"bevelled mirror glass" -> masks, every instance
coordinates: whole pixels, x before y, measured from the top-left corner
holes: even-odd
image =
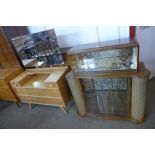
[[[21,60],[23,65],[25,68],[42,67],[46,67],[51,66],[55,64],[64,64],[61,52],[58,45],[56,35],[54,29],[52,29],[50,30],[44,31],[36,33],[26,35],[17,37],[11,39],[14,46],[18,55]]]

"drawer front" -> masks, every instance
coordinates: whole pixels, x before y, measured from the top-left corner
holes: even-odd
[[[40,96],[56,97],[61,97],[58,89],[39,89],[25,88],[16,88],[16,90],[17,94],[22,95],[22,94],[25,95]]]
[[[8,87],[4,88],[0,88],[0,99],[5,100],[17,101],[17,99],[13,92],[11,91],[9,87],[7,88]]]
[[[45,104],[53,105],[58,106],[62,106],[63,108],[64,105],[63,100],[60,98],[53,98],[45,97],[31,96],[27,96],[21,95],[19,96],[22,101],[24,102],[40,104],[44,105]]]
[[[0,85],[1,87],[5,86],[9,86],[8,85],[4,80],[0,80]]]

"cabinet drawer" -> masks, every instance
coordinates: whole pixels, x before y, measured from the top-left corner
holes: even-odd
[[[5,86],[9,86],[8,85],[4,80],[0,80],[0,85],[1,87]]]
[[[27,88],[16,88],[16,90],[17,94],[22,95],[22,94],[25,95],[40,96],[56,97],[61,97],[58,89],[41,89]]]
[[[8,87],[4,88],[1,88],[0,91],[0,99],[5,100],[17,101],[17,99],[13,92],[11,91],[9,87],[7,88]]]
[[[20,98],[23,102],[33,103],[40,104],[38,103],[42,104],[46,104],[58,106],[62,106],[63,108],[64,105],[63,100],[61,98],[57,98],[45,97],[31,96],[21,95],[19,96]]]

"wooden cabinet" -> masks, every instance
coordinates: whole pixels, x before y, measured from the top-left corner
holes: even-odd
[[[7,39],[6,38],[4,33],[2,29],[0,27],[0,63],[1,69],[14,68],[20,68],[20,65],[10,45]]]
[[[8,69],[0,69],[0,99],[5,100],[14,101],[18,102],[18,98],[17,97],[13,91],[10,84],[10,80],[14,78],[17,75],[22,72],[22,69],[16,68],[12,68]]]
[[[10,84],[10,80],[12,79],[17,75],[23,71],[23,70],[20,65],[20,64],[17,59],[3,31],[0,26],[0,99],[5,100],[15,101],[18,102],[18,99],[12,89]]]
[[[77,45],[67,51],[63,53],[64,60],[66,64],[71,66],[72,69],[76,75],[89,74],[97,73],[112,72],[136,72],[138,69],[139,50],[139,46],[136,40],[126,38],[128,39],[122,39],[110,41],[91,43],[83,45]]]
[[[25,71],[16,77],[12,80],[11,81],[12,88],[13,88],[16,94],[19,98],[21,102],[25,102],[31,104],[38,104],[47,105],[58,106],[62,108],[65,108],[70,99],[71,95],[70,92],[65,76],[68,71],[68,67],[50,67],[52,68],[47,68],[29,69],[25,70]]]
[[[145,65],[139,61],[139,46],[136,40],[132,39],[119,39],[121,40],[109,41],[100,43],[94,43],[83,45],[78,45],[63,52],[64,62],[72,67],[72,71],[66,75],[73,96],[77,106],[78,112],[81,116],[91,116],[99,118],[108,119],[122,119],[131,120],[139,123],[144,121],[145,106],[146,102],[147,92],[147,85],[149,77],[149,70],[145,68]]]

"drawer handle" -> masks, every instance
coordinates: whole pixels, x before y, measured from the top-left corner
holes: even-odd
[[[49,84],[49,87],[53,87],[53,84]]]

